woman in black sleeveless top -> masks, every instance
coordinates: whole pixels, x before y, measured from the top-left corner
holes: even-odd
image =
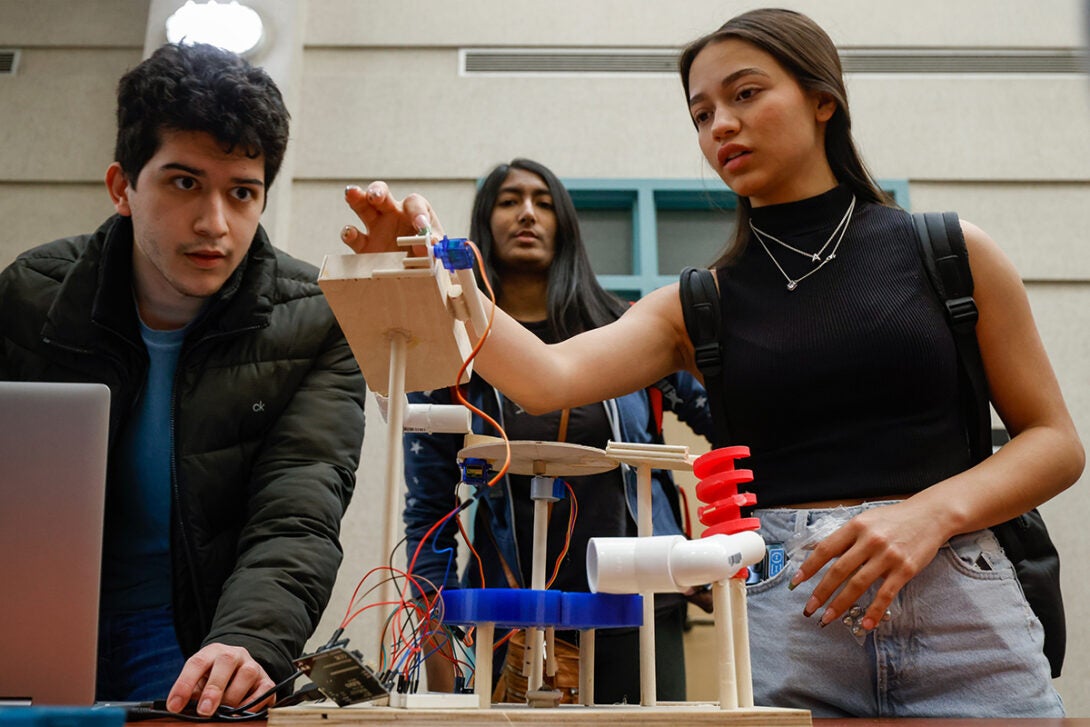
[[[994,241],[978,227],[963,221],[979,312],[977,331],[993,404],[1013,438],[997,454],[971,467],[956,391],[955,350],[916,251],[910,218],[879,191],[854,146],[839,56],[825,32],[807,17],[788,10],[755,10],[739,16],[684,49],[680,72],[698,142],[707,161],[739,198],[737,231],[715,266],[723,305],[724,381],[732,438],[751,447],[758,503],[766,540],[787,539],[831,514],[847,516],[794,570],[749,588],[755,700],[762,705],[809,708],[817,716],[1055,716],[1064,713],[1043,655],[1041,627],[1023,597],[1012,568],[988,528],[1029,510],[1075,483],[1084,468],[1084,453],[1036,328],[1020,276]],[[653,291],[612,324],[548,347],[511,319],[497,315],[489,341],[476,361],[477,371],[532,413],[583,404],[644,386],[672,370],[696,370],[676,285]],[[349,234],[345,240],[358,251],[383,249],[393,243],[386,229],[427,215],[438,225],[425,199],[413,196],[399,203],[379,181],[367,196],[350,192],[348,202],[368,225],[372,236]]]

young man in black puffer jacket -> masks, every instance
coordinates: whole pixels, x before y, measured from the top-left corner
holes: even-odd
[[[354,358],[319,289],[316,269],[275,249],[258,223],[288,140],[288,113],[271,77],[233,54],[208,46],[168,45],[125,75],[119,85],[116,160],[106,171],[106,184],[117,213],[92,234],[63,239],[25,252],[0,275],[0,379],[105,383],[111,390],[110,445],[99,647],[98,700],[163,699],[172,712],[197,699],[199,715],[210,715],[221,703],[236,707],[287,678],[329,599],[340,561],[339,526],[353,489],[364,429],[364,382]]]

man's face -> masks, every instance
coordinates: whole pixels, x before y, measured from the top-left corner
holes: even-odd
[[[160,134],[161,144],[154,156],[145,164],[133,186],[115,162],[107,171],[106,182],[118,213],[131,217],[134,230],[133,268],[135,293],[141,317],[150,327],[165,329],[182,327],[195,316],[206,299],[218,291],[244,258],[255,234],[265,202],[264,157],[247,158],[241,149],[226,154],[221,143],[205,132],[163,130]]]

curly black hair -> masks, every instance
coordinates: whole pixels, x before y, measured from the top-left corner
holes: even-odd
[[[240,148],[250,158],[264,156],[266,190],[272,185],[282,163],[289,135],[289,115],[277,86],[265,71],[252,65],[234,53],[206,44],[167,44],[122,77],[118,85],[117,132],[115,158],[134,188],[140,171],[160,147],[162,130],[206,132],[222,143],[227,153]]]

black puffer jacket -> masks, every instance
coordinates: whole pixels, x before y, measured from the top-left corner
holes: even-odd
[[[288,676],[328,601],[342,555],[338,538],[341,519],[352,493],[363,435],[364,379],[316,282],[317,269],[274,249],[260,227],[245,260],[191,327],[178,364],[173,403],[174,444],[171,547],[173,566],[173,601],[178,638],[186,657],[213,641],[247,648],[277,682]],[[110,446],[112,451],[145,381],[148,358],[139,333],[131,285],[132,229],[130,218],[114,216],[91,235],[62,239],[26,252],[0,274],[0,379],[107,383],[111,391]]]

